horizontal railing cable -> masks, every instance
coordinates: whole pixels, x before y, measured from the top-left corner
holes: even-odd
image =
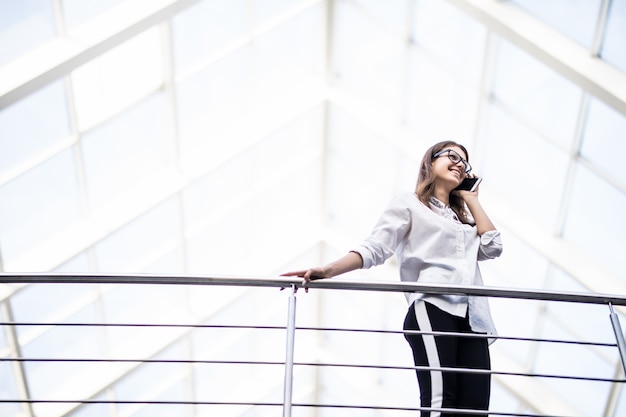
[[[617,343],[611,342],[600,342],[582,341],[547,338],[533,338],[513,336],[492,335],[477,333],[409,330],[394,330],[372,329],[317,327],[308,327],[296,327],[296,330],[309,331],[350,332],[359,333],[413,335],[456,336],[472,338],[483,338],[503,340],[581,345],[585,346],[608,347],[617,347]],[[0,326],[61,327],[104,327],[175,328],[222,329],[261,330],[285,330],[286,326],[257,326],[235,325],[196,324],[148,323],[79,323],[65,322],[61,323],[45,322],[0,322]]]
[[[314,330],[321,331],[344,332],[369,333],[394,334],[405,335],[423,335],[446,336],[451,336],[473,338],[482,338],[503,340],[537,342],[567,344],[583,345],[601,347],[617,347],[617,343],[609,342],[600,342],[582,341],[547,338],[533,338],[513,336],[491,335],[480,333],[452,332],[415,330],[387,330],[365,329],[332,328],[322,327],[298,327],[297,330]]]
[[[515,376],[576,380],[600,382],[604,382],[625,383],[626,379],[595,377],[590,377],[567,375],[520,372],[502,371],[469,368],[447,367],[419,366],[390,366],[380,365],[325,363],[313,363],[315,362],[304,363],[300,362],[295,364],[302,366],[320,366],[339,367],[352,368],[375,369],[401,370],[426,371],[430,370],[433,371],[452,372],[472,374]]]
[[[286,326],[263,326],[241,325],[229,325],[178,323],[94,323],[62,322],[57,323],[51,322],[0,322],[0,325],[13,326],[26,326],[43,327],[66,326],[70,327],[74,326],[79,327],[131,327],[178,328],[231,329],[241,329],[280,330],[285,330]]]
[[[501,371],[469,368],[447,367],[379,365],[312,362],[294,362],[294,366],[349,368],[393,370],[407,370],[412,371],[425,370],[474,374],[533,377],[601,382],[626,383],[626,378],[610,378],[538,373]],[[239,361],[235,360],[167,359],[139,359],[117,358],[17,358],[5,357],[0,358],[0,362],[17,362],[82,363],[133,363],[186,364],[235,365],[261,365],[284,366],[284,361]]]
[[[373,406],[338,405],[298,404],[294,403],[294,406],[304,407],[325,408],[350,409],[361,409],[387,411],[426,411],[430,412],[466,414],[476,416],[480,415],[487,416],[502,416],[525,417],[568,417],[570,416],[558,415],[551,415],[532,413],[522,413],[516,412],[514,413],[508,412],[488,411],[476,410],[429,407],[395,407]]]
[[[17,402],[32,404],[74,404],[97,405],[171,405],[222,406],[226,405],[231,406],[249,406],[282,407],[283,403],[269,402],[204,401],[144,400],[79,400],[25,399]],[[428,407],[404,407],[372,405],[327,404],[303,403],[293,403],[293,407],[310,408],[351,409],[377,410],[380,411],[409,411],[454,412],[460,414],[494,416],[533,417],[572,417],[563,415],[531,413],[471,410],[467,409],[442,408]],[[16,401],[0,399],[0,403],[11,403]]]

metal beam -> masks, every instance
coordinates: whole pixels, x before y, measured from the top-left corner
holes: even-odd
[[[583,89],[604,102],[626,117],[626,74],[596,56],[589,50],[564,35],[540,20],[525,12],[509,2],[494,0],[447,0],[452,4],[464,12],[485,25],[490,31],[494,32],[522,49]]]
[[[143,10],[133,13],[126,13],[126,8],[120,8],[115,15],[106,16],[107,21],[118,22],[121,18],[115,17],[119,15],[124,17],[125,24],[121,27],[117,26],[102,34],[81,39],[80,45],[72,40],[64,39],[58,39],[50,43],[41,54],[37,54],[18,60],[0,68],[0,110],[7,107],[50,83],[70,73],[75,69],[139,34],[145,30],[166,20],[174,15],[198,2],[200,0],[178,0],[166,2],[147,2]],[[128,19],[129,14],[135,19]]]

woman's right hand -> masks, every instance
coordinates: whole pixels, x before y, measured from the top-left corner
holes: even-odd
[[[302,284],[305,288],[305,291],[308,292],[307,284],[311,281],[330,277],[323,267],[315,267],[309,269],[289,272],[281,274],[281,276],[296,276],[304,278]]]

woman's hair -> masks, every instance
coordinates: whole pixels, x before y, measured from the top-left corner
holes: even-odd
[[[434,159],[434,155],[441,150],[454,146],[458,147],[462,150],[469,161],[469,154],[464,146],[453,141],[443,141],[434,145],[427,150],[424,155],[421,162],[416,189],[416,193],[420,201],[428,207],[430,207],[430,198],[434,196],[434,176],[432,170],[432,163]],[[450,207],[456,214],[462,223],[471,223],[466,207],[462,199],[451,193],[449,197],[449,203]]]

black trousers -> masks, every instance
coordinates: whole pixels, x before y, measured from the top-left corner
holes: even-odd
[[[421,407],[488,410],[489,404],[491,381],[490,374],[474,374],[463,372],[444,372],[437,370],[416,370],[420,391]],[[412,349],[415,365],[442,368],[454,367],[490,370],[490,358],[487,339],[474,337],[429,335],[425,334],[404,334]],[[468,317],[463,318],[454,316],[427,302],[418,300],[410,306],[404,322],[404,330],[443,331],[471,333]],[[434,411],[421,411],[421,417],[441,417],[468,416],[473,414],[445,413]]]

